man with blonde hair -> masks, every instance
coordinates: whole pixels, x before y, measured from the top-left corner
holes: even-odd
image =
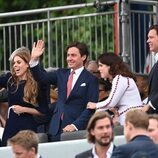
[[[43,158],[39,155],[38,154],[38,145],[39,141],[38,137],[35,132],[34,132],[30,130],[23,130],[19,132],[14,136],[8,140],[8,144],[11,145],[13,151],[15,155],[15,158]]]
[[[124,134],[128,143],[124,145],[118,146],[114,151],[111,158],[132,158],[132,155],[136,153],[140,154],[139,153],[139,152],[146,153],[149,157],[153,158],[157,158],[158,156],[158,146],[149,138],[147,129],[149,124],[148,114],[144,112],[140,109],[135,109],[127,112],[126,115],[124,129]]]

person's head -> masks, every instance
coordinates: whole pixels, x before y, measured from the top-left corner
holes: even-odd
[[[79,68],[83,66],[84,66],[84,65],[86,62],[87,58],[89,54],[88,48],[86,44],[85,43],[77,42],[73,42],[69,44],[66,49],[67,53],[67,63],[69,68],[74,69],[74,70]]]
[[[144,134],[144,136],[147,132],[148,126],[149,125],[148,114],[140,109],[133,109],[129,110],[126,114],[126,115],[124,127],[124,134],[126,138],[127,141],[129,141],[135,136],[140,134]]]
[[[15,158],[36,158],[38,150],[38,145],[39,141],[38,137],[35,132],[34,132],[30,130],[23,130],[19,132],[16,135],[9,139],[8,140],[8,144],[11,145],[13,151],[15,155]]]
[[[102,78],[106,79],[107,78],[111,80],[113,78],[117,75],[121,74],[122,75],[126,77],[130,77],[135,79],[134,75],[131,73],[128,67],[119,56],[113,53],[105,53],[101,54],[98,58],[98,63],[99,67],[98,69],[100,73],[101,77]]]
[[[150,138],[157,144],[158,144],[158,114],[150,114],[149,117],[149,123],[148,130]]]
[[[105,101],[106,97],[108,97],[109,93],[111,89],[111,83],[107,80],[99,79],[99,101],[100,101],[104,99]]]
[[[149,46],[150,52],[158,52],[158,25],[153,25],[151,26],[150,27],[148,33],[148,38],[147,42]]]
[[[12,76],[9,81],[10,84],[15,86],[17,87],[15,91],[17,90],[19,83],[20,82],[25,80],[26,82],[24,90],[24,101],[29,102],[33,104],[36,104],[37,93],[38,93],[37,83],[33,78],[29,68],[30,54],[30,52],[28,48],[24,47],[19,47],[21,48],[16,49],[11,55],[9,59],[11,61],[12,67],[12,71],[11,69],[12,75]]]
[[[11,61],[12,67],[12,73],[14,77],[19,79],[20,80],[26,79],[26,75],[28,71],[30,58],[30,52],[28,48],[24,47],[19,47],[21,48],[16,49],[11,55],[9,59]]]
[[[98,78],[100,78],[100,75],[98,69],[98,65],[97,61],[91,60],[90,60],[87,65],[86,68],[89,72],[90,72],[95,76]]]
[[[87,137],[89,142],[92,143],[97,144],[101,146],[106,146],[110,145],[110,144],[113,140],[114,135],[113,132],[113,123],[111,117],[108,113],[104,111],[102,111],[98,112],[94,113],[94,114],[89,121],[87,128],[87,133],[88,131]]]

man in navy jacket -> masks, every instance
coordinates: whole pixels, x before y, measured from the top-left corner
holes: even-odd
[[[111,158],[132,158],[132,156],[137,156],[135,155],[136,153],[138,154],[142,153],[147,155],[151,158],[157,158],[158,156],[158,146],[149,138],[147,129],[148,129],[149,122],[148,115],[140,109],[133,109],[135,110],[131,110],[126,113],[125,125],[124,126],[124,134],[128,142],[127,144],[116,147],[116,148],[113,153]]]
[[[83,130],[85,129],[90,118],[94,112],[94,110],[86,109],[86,106],[89,101],[98,102],[98,95],[99,91],[98,84],[98,79],[85,69],[84,66],[88,56],[88,50],[86,44],[78,42],[73,42],[66,48],[67,52],[67,59],[68,69],[60,68],[56,71],[50,72],[46,72],[41,69],[38,63],[38,57],[43,53],[44,47],[43,49],[44,43],[42,40],[39,40],[36,45],[34,42],[30,64],[31,70],[34,77],[38,82],[46,82],[50,84],[56,85],[58,89],[58,98],[54,112],[51,121],[49,129],[49,133],[52,137],[52,141],[56,141],[60,140],[60,136],[62,132],[70,132],[78,130]],[[69,96],[67,96],[67,83],[70,75],[73,70],[74,72],[72,85],[72,89]]]

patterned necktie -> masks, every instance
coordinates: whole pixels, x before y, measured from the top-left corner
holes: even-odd
[[[69,76],[69,78],[67,84],[67,98],[69,96],[72,89],[73,75],[75,74],[75,70],[74,72],[73,70]]]

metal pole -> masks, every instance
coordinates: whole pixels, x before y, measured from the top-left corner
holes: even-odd
[[[158,24],[158,5],[157,3],[154,7],[153,5],[153,12],[157,14],[156,15],[154,18],[154,24]]]
[[[50,18],[50,12],[48,9],[47,14],[48,23],[47,21],[48,28],[48,57],[49,55],[48,62],[48,67],[53,67],[53,57],[52,52],[53,54],[52,50],[53,52],[52,45],[52,39],[51,41],[52,37],[51,23]]]
[[[127,63],[128,64],[130,64],[130,38],[129,34],[130,36],[129,21],[129,5],[128,0],[122,0],[121,3],[121,13],[120,15],[122,27],[122,52],[121,54],[123,61]]]

